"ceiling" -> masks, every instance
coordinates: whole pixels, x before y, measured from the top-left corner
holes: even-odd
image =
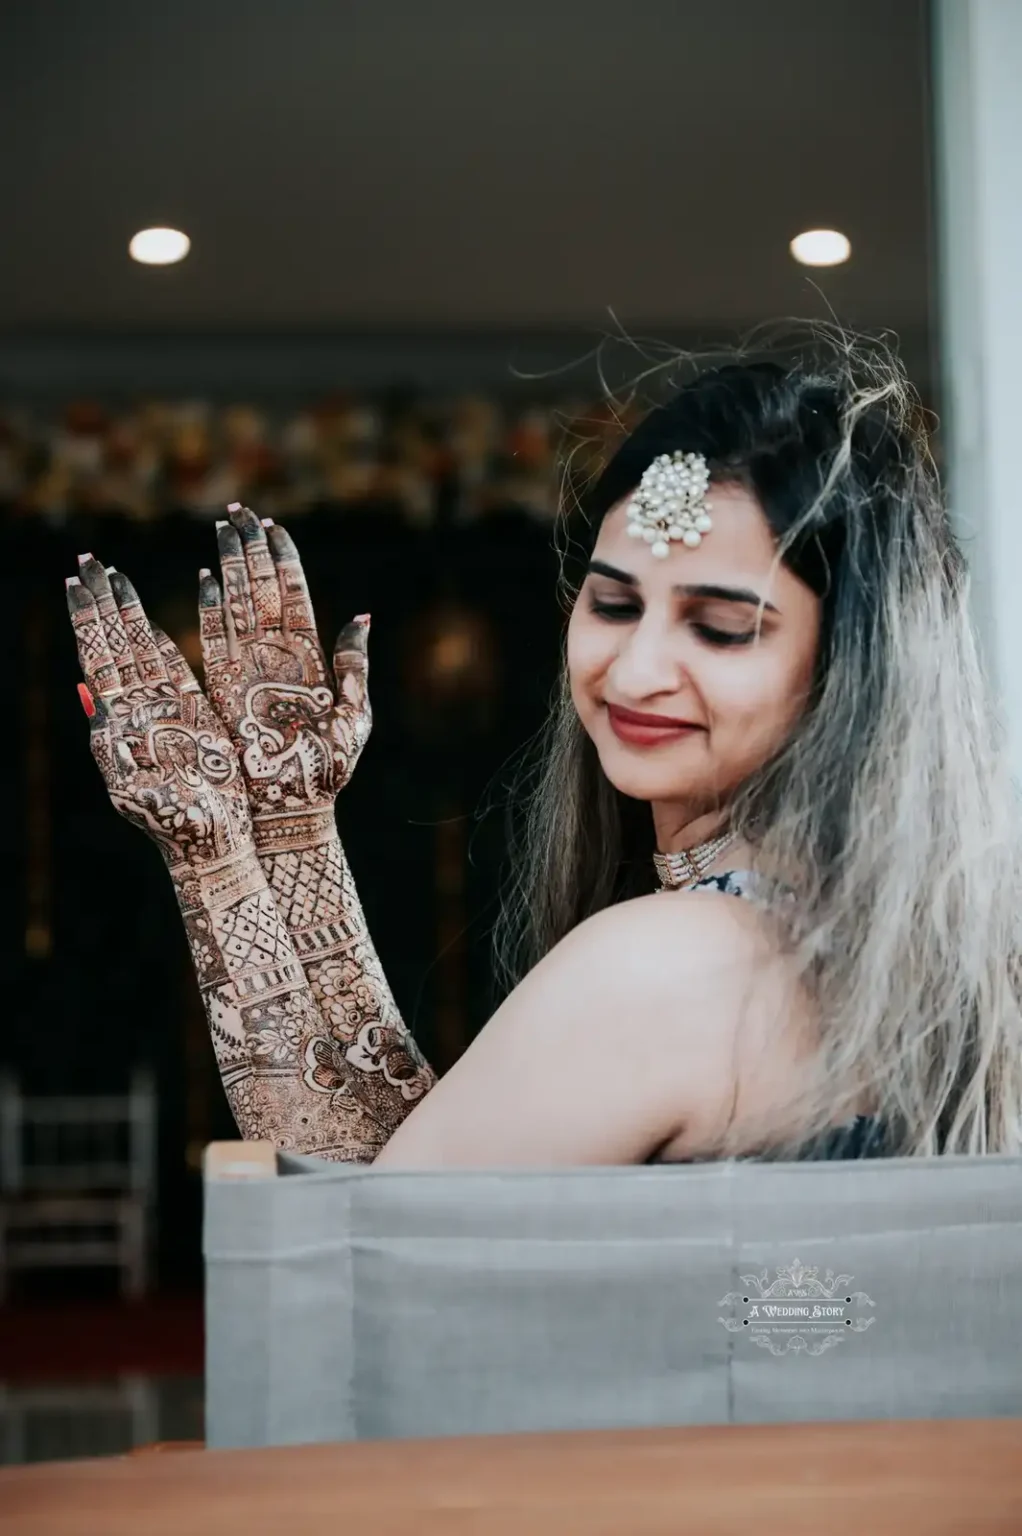
[[[37,0],[0,9],[0,196],[6,215],[0,249],[0,328],[8,338],[92,334],[330,332],[409,328],[606,328],[612,316],[627,329],[729,327],[780,315],[836,313],[855,324],[925,335],[930,301],[925,6],[921,0],[515,0],[178,0],[167,6],[124,0]],[[125,254],[130,234],[151,223],[179,225],[193,237],[193,253],[178,268],[138,268]],[[792,234],[822,224],[848,233],[854,256],[846,268],[808,275],[786,253]]]

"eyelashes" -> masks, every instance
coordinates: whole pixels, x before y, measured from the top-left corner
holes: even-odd
[[[707,643],[719,647],[740,646],[750,644],[756,637],[756,631],[738,632],[723,631],[706,624],[693,623],[692,627]],[[637,605],[626,603],[607,603],[594,599],[590,599],[590,610],[593,614],[609,622],[627,622],[638,617],[641,612]]]

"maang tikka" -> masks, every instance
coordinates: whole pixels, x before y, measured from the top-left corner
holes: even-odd
[[[710,473],[705,459],[701,454],[677,450],[670,454],[664,453],[655,458],[644,473],[628,507],[628,534],[650,543],[652,556],[666,558],[672,539],[691,547],[698,546],[704,533],[713,528],[708,512],[711,504],[705,501],[705,492],[710,482]]]

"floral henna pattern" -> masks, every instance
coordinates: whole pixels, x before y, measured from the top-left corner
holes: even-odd
[[[334,820],[334,799],[351,774],[371,729],[365,627],[355,621],[343,630],[334,650],[331,684],[297,550],[283,528],[262,525],[250,510],[237,506],[217,529],[223,589],[208,572],[200,573],[200,620],[207,688],[236,745],[252,807],[254,845],[328,1031],[304,1069],[307,1087],[339,1074],[375,1119],[393,1131],[437,1079],[402,1020],[371,941]]]
[[[387,1138],[386,1128],[338,1076],[310,1070],[310,1060],[337,1056],[295,948],[256,855],[245,778],[234,746],[173,642],[151,627],[128,580],[87,557],[68,585],[68,602],[85,680],[96,707],[91,723],[91,748],[117,810],[157,842],[168,866],[183,918],[221,1076],[242,1134],[339,1160],[371,1162]]]
[[[258,855],[332,1040],[346,1065],[353,1092],[389,1130],[395,1129],[436,1081],[436,1076],[402,1019],[370,937],[347,862],[332,818],[318,829],[325,841],[300,851],[289,845],[280,850],[264,843]],[[305,835],[311,838],[315,830],[306,826]]]

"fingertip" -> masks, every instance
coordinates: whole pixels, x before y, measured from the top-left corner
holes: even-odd
[[[221,606],[222,598],[219,583],[207,569],[204,573],[200,572],[199,591],[199,607],[215,608]]]
[[[269,545],[274,555],[281,559],[298,561],[298,551],[293,541],[283,526],[271,522],[266,529],[266,534]]]
[[[65,588],[68,607],[72,617],[87,611],[91,611],[94,607],[92,593],[77,577],[65,578]]]
[[[136,603],[141,606],[138,596],[130,580],[121,572],[115,569],[109,576],[109,583],[115,599],[120,609]]]

